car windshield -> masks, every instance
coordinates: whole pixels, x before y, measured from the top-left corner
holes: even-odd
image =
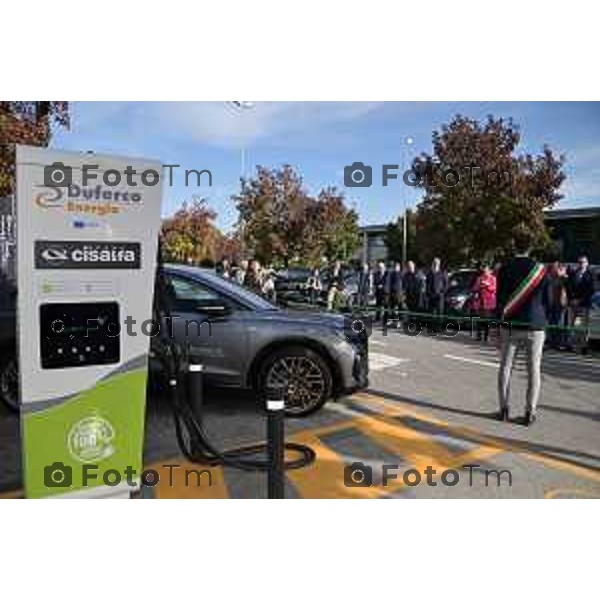
[[[216,289],[235,298],[239,298],[242,302],[251,305],[254,310],[279,310],[279,307],[244,287],[220,276],[209,270],[193,267],[181,267],[177,266],[175,269],[185,275],[186,273],[192,276],[200,282],[204,281]]]

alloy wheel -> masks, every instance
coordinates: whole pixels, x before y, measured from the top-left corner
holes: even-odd
[[[278,358],[271,366],[267,373],[265,385],[267,393],[270,398],[284,399],[287,414],[298,414],[309,410],[319,403],[326,392],[327,385],[321,366],[309,357],[291,356]]]

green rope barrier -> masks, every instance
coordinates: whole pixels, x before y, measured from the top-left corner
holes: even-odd
[[[427,312],[420,312],[404,310],[398,310],[382,307],[376,308],[371,305],[367,306],[361,305],[352,305],[345,307],[347,311],[341,310],[337,307],[332,310],[326,312],[341,314],[347,314],[361,312],[367,316],[378,313],[400,315],[407,316],[410,318],[422,318],[428,321],[440,321],[471,322],[474,327],[475,322],[479,327],[489,323],[500,328],[504,324],[517,327],[529,327],[529,323],[520,321],[506,321],[496,318],[480,317],[477,315],[455,315],[443,313],[438,315]],[[595,333],[600,334],[600,329],[593,329],[588,325],[553,325],[547,324],[544,329],[548,331],[556,330],[562,333],[576,332],[588,334]],[[296,307],[309,307],[315,309],[323,309],[317,304],[313,304],[306,302],[291,302],[287,305],[291,308]],[[387,320],[400,320],[392,318]]]

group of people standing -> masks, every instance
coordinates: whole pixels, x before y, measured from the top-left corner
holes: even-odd
[[[578,323],[584,332],[589,328],[589,317],[594,291],[593,275],[589,267],[589,262],[587,256],[579,256],[577,267],[569,269],[558,261],[552,262],[548,267],[548,296],[546,306],[548,322],[550,326],[548,338],[549,345],[556,349],[573,349],[573,336],[569,334],[567,327],[572,327]]]
[[[450,279],[439,258],[434,258],[428,270],[416,269],[414,261],[407,261],[405,269],[398,261],[389,269],[381,260],[373,270],[364,262],[358,280],[359,304],[366,308],[370,294],[374,296],[376,308],[376,320],[398,318],[403,311],[411,314],[426,313],[438,318],[447,313],[446,297],[450,284]],[[545,267],[548,283],[544,300],[544,312],[549,326],[548,345],[556,349],[573,349],[575,337],[569,331],[577,322],[583,331],[587,330],[594,287],[593,277],[587,256],[580,256],[576,267],[570,268],[556,260]],[[479,317],[475,329],[479,340],[487,341],[489,337],[489,321],[498,319],[498,276],[503,264],[497,264],[495,268],[482,263],[468,290],[468,296],[462,311],[472,317]]]
[[[236,266],[232,266],[229,261],[226,259],[222,261],[219,272],[221,276],[247,288],[256,293],[265,297],[274,302],[276,301],[275,280],[275,271],[271,266],[263,267],[258,259],[242,260]]]
[[[442,315],[444,308],[444,297],[448,287],[448,276],[446,271],[441,268],[441,260],[435,257],[429,271],[417,270],[414,261],[408,261],[403,269],[400,262],[395,262],[390,268],[381,260],[373,266],[363,262],[356,276],[356,308],[368,308],[372,297],[375,301],[377,320],[397,317],[401,311],[419,312],[427,311]],[[336,303],[336,298],[344,293],[345,281],[348,273],[343,274],[341,263],[336,261],[327,282],[327,308],[332,311]],[[317,269],[309,281],[309,289],[323,289]]]
[[[569,330],[578,323],[584,333],[589,325],[589,317],[594,291],[593,277],[587,256],[579,256],[577,267],[569,268],[558,261],[554,261],[545,266],[547,283],[543,300],[544,315],[547,322],[548,335],[545,341],[551,347],[558,350],[573,349],[576,338]],[[499,316],[497,308],[497,293],[498,289],[497,278],[502,265],[498,265],[495,271],[488,266],[483,266],[471,289],[471,295],[468,302],[471,313],[485,319],[495,319]],[[487,340],[489,329],[484,322],[482,328],[484,332],[483,338]]]
[[[436,256],[428,269],[418,268],[413,260],[407,261],[404,267],[398,261],[389,266],[383,260],[371,265],[364,261],[355,275],[356,291],[352,308],[366,310],[374,298],[376,321],[398,319],[402,313],[416,314],[423,313],[439,317],[446,313],[446,295],[450,285],[449,275]],[[558,261],[551,262],[546,269],[548,284],[544,301],[544,310],[548,325],[547,344],[556,349],[573,349],[573,337],[568,331],[576,323],[580,323],[584,331],[588,324],[594,285],[587,256],[580,256],[576,267],[569,269]],[[480,317],[475,327],[478,339],[487,341],[489,336],[488,321],[498,318],[498,275],[502,265],[491,266],[482,264],[471,284],[463,309],[464,314]],[[310,304],[316,304],[321,297],[326,297],[327,309],[332,311],[349,299],[346,288],[348,278],[352,273],[337,259],[328,270],[327,277],[323,278],[318,267],[313,270],[306,283]],[[276,301],[275,282],[275,271],[271,266],[263,267],[258,259],[242,260],[234,266],[227,260],[223,261],[220,268],[221,275],[271,300]]]
[[[395,262],[389,270],[383,261],[378,262],[372,273],[370,290],[366,285],[358,292],[361,299],[361,304],[367,305],[368,294],[372,293],[375,300],[377,320],[392,318],[397,318],[400,312],[405,310],[412,313],[425,312],[440,314],[444,312],[444,297],[448,287],[448,276],[446,271],[441,268],[441,262],[439,258],[435,258],[432,263],[430,269],[426,271],[416,268],[414,261],[409,260],[403,270],[401,263]],[[368,267],[366,262],[363,266],[363,280],[366,284]]]

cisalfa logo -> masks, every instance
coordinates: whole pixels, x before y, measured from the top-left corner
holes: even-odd
[[[134,242],[54,241],[38,240],[34,242],[35,269],[139,269],[141,265],[141,243]]]
[[[47,261],[69,261],[69,256],[67,251],[63,249],[59,248],[54,248],[51,247],[44,249],[41,253],[42,258]]]
[[[43,190],[34,195],[34,204],[43,209],[61,208],[67,212],[89,214],[97,216],[104,216],[118,213],[124,208],[134,207],[143,205],[141,192],[117,191],[98,185],[91,187],[86,187],[72,184],[68,187],[54,187],[38,186]]]

